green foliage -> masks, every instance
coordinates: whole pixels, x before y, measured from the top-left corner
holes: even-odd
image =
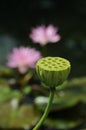
[[[0,66],[0,78],[1,76],[8,77],[12,76],[13,72],[10,68],[5,68],[7,67]]]
[[[51,110],[53,111],[54,110],[61,110],[66,108],[71,107],[79,103],[80,102],[86,103],[86,79],[85,77],[83,78],[71,79],[69,82],[67,81],[62,84],[63,85],[58,87],[54,98],[53,103]],[[36,97],[34,101],[35,103],[38,107],[38,109],[43,110],[48,102],[48,97],[43,96],[40,96]],[[61,87],[60,89],[58,88]]]
[[[24,95],[25,94],[29,94],[31,91],[31,86],[25,86],[23,90]]]
[[[12,91],[8,86],[0,86],[0,104],[1,104],[14,98],[16,98],[20,99],[21,97],[21,96],[20,92],[15,90],[16,91]]]
[[[61,130],[64,129],[68,130],[77,126],[81,124],[83,121],[82,119],[72,120],[58,119],[53,119],[53,120],[48,118],[45,123],[47,125]]]
[[[69,81],[68,81],[62,85],[60,89],[58,91],[58,87],[53,101],[52,107],[50,113],[50,114],[46,120],[45,123],[45,125],[59,129],[68,129],[68,130],[76,127],[82,124],[83,124],[86,119],[86,77],[81,77],[83,78],[78,78],[72,79]],[[34,101],[36,107],[35,107],[38,111],[42,111],[43,112],[45,108],[47,103],[48,103],[48,95],[47,97],[43,96],[38,96]],[[83,117],[84,115],[84,119]]]
[[[17,109],[12,109],[12,106],[11,108],[10,103],[5,103],[7,104],[0,105],[0,127],[8,129],[6,128],[15,128],[13,129],[18,128],[16,129],[21,128],[27,128],[25,127],[30,128],[34,123],[35,122],[38,120],[39,115],[37,112],[37,115],[35,110],[34,112],[34,109],[32,105],[23,105],[21,106]]]
[[[44,124],[50,127],[53,127],[57,129],[71,129],[76,127],[80,125],[85,121],[86,117],[86,77],[81,77],[83,78],[78,78],[72,79],[69,81],[65,81],[63,84],[56,88],[56,91],[50,114],[46,120]],[[8,85],[8,82],[6,86],[6,84],[1,83],[0,88],[0,127],[5,129],[8,128],[31,128],[34,124],[40,117],[42,113],[45,108],[48,101],[48,92],[45,88],[46,94],[47,96],[43,93],[40,94],[41,90],[40,92],[39,89],[42,90],[42,89],[45,90],[42,87],[36,88],[36,92],[37,92],[36,98],[34,98],[34,104],[21,104],[23,105],[19,106],[19,101],[21,101],[23,94],[19,91],[11,89]],[[33,87],[27,86],[26,87],[22,89],[24,94],[33,93]],[[14,99],[18,100],[18,104],[17,108],[16,108],[12,106],[12,102]],[[3,78],[3,82],[5,81]],[[29,95],[28,98],[30,98]],[[38,100],[35,99],[39,98],[38,99]],[[41,94],[41,98],[40,96]],[[64,114],[65,112],[65,116]],[[83,117],[84,115],[84,119]]]

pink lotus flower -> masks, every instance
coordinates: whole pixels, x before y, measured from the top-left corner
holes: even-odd
[[[18,68],[19,72],[21,73],[25,73],[26,72],[28,68],[34,68],[35,66],[36,61],[42,57],[39,51],[36,50],[32,48],[25,47],[22,47],[18,48],[14,48],[11,54],[8,55],[8,61],[7,66],[11,67],[12,68]]]
[[[29,37],[31,38],[34,43],[38,43],[43,46],[50,42],[53,43],[58,42],[60,39],[61,38],[59,34],[57,34],[58,30],[57,28],[52,25],[50,25],[47,27],[46,28],[43,24],[42,26],[38,26],[37,28],[33,28],[31,33]]]

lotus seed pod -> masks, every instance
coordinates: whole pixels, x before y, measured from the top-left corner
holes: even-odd
[[[49,88],[52,88],[57,86],[63,83],[67,78],[70,72],[71,66],[69,61],[63,58],[59,57],[47,57],[40,59],[36,64],[36,69],[38,76],[40,79],[45,85],[46,86]]]

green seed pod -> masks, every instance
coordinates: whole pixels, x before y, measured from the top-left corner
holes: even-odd
[[[59,57],[47,57],[40,59],[36,64],[36,69],[38,76],[43,83],[49,88],[52,88],[57,86],[63,83],[67,78],[69,74],[71,67],[70,62],[67,60],[63,58]]]

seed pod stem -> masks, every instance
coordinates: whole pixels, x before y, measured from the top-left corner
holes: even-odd
[[[49,112],[53,101],[54,96],[54,92],[55,92],[53,88],[52,90],[50,90],[49,102],[48,103],[44,112],[44,113],[37,124],[33,129],[34,130],[38,130],[40,126],[41,126],[48,115]]]

